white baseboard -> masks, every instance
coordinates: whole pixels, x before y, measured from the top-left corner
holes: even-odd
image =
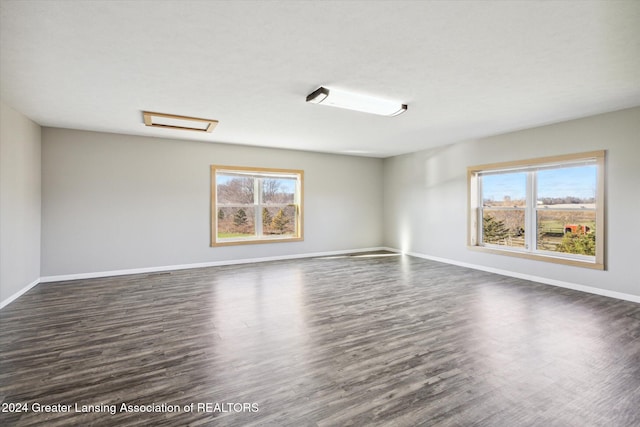
[[[382,250],[386,250],[386,248],[380,247],[365,248],[325,252],[310,253],[245,259],[207,262],[177,265],[160,266],[118,270],[73,274],[49,276],[40,277],[40,283],[45,283],[83,279],[109,277],[124,275],[139,274],[188,269],[208,267],[254,263],[273,261],[330,256]]]
[[[36,279],[36,280],[26,286],[22,289],[12,295],[8,298],[0,302],[0,309],[4,308],[6,306],[28,291],[32,288],[40,283],[41,281],[40,279]]]
[[[402,253],[400,249],[388,247],[371,247],[358,249],[324,252],[268,257],[198,263],[118,270],[51,276],[45,276],[38,279],[0,303],[0,310],[39,283],[45,283],[92,278],[97,278],[124,275],[149,273],[206,267],[243,264],[263,262],[338,255],[381,250],[385,250],[398,253]],[[633,302],[640,303],[640,296],[612,291],[573,283],[494,268],[418,253],[408,252],[406,255],[497,274],[575,290]]]
[[[416,257],[444,263],[473,269],[521,279],[533,281],[539,283],[555,286],[613,298],[623,300],[640,303],[640,296],[629,294],[593,287],[552,279],[495,268],[479,265],[443,258],[431,256],[419,253],[409,252],[403,254]],[[395,248],[385,247],[384,250],[400,253],[403,251]]]

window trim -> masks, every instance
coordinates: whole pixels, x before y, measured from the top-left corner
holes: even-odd
[[[304,176],[304,170],[239,166],[215,165],[210,165],[211,175],[210,228],[211,226],[210,247],[216,247],[253,244],[274,243],[295,242],[304,240]],[[245,238],[234,240],[230,240],[218,241],[217,232],[218,225],[217,192],[217,182],[216,177],[218,172],[227,172],[231,173],[236,172],[258,175],[283,175],[290,176],[297,175],[299,179],[298,200],[296,201],[297,215],[296,232],[294,237],[265,237]]]
[[[605,219],[606,193],[605,188],[605,168],[606,150],[600,150],[587,152],[530,159],[472,166],[467,168],[467,247],[472,250],[487,253],[505,255],[514,257],[601,270],[605,270],[605,242],[606,238]],[[543,166],[560,166],[571,163],[577,163],[581,161],[595,161],[597,166],[596,189],[596,228],[599,234],[596,239],[596,252],[594,260],[579,259],[570,254],[566,256],[550,252],[530,252],[508,248],[489,247],[482,245],[480,241],[481,225],[479,219],[480,206],[478,177],[482,172],[527,170]],[[526,211],[536,213],[536,207],[527,206]],[[525,224],[529,225],[534,221],[530,219]]]

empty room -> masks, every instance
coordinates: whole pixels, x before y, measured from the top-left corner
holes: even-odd
[[[640,425],[640,33],[640,1],[412,1],[0,0],[0,426],[488,426],[628,427]]]

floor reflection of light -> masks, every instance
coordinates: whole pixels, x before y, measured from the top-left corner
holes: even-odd
[[[520,396],[533,393],[550,386],[571,388],[598,374],[593,365],[594,360],[607,358],[608,349],[603,344],[600,325],[589,316],[589,311],[584,307],[564,304],[564,300],[560,297],[555,305],[537,305],[535,293],[525,297],[519,292],[513,292],[506,287],[485,285],[479,287],[477,297],[474,301],[474,320],[471,325],[473,348],[482,356],[475,359],[475,368],[488,386],[507,392],[512,391]],[[537,371],[540,375],[530,375]]]
[[[316,259],[331,260],[336,259],[359,258],[367,258],[390,257],[395,257],[400,256],[403,254],[394,252],[388,253],[381,253],[359,254],[349,254],[332,256],[320,257]]]
[[[216,277],[213,293],[213,323],[220,340],[216,348],[212,349],[218,360],[230,367],[229,371],[219,375],[229,388],[236,384],[251,384],[256,389],[268,387],[270,376],[291,377],[292,381],[297,377],[304,374],[304,367],[300,361],[308,360],[307,350],[306,321],[304,315],[304,278],[300,270],[290,265],[284,266],[272,266],[247,272],[243,272],[241,267],[219,272]]]
[[[397,253],[385,253],[381,254],[369,254],[357,255],[353,257],[360,258],[367,258],[386,257],[393,257],[400,256],[403,254]]]

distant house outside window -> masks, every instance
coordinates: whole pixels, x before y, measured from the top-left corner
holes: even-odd
[[[479,166],[468,167],[469,209],[469,238],[468,243],[471,248],[508,255],[604,270],[604,177],[605,151],[584,153]]]
[[[211,246],[298,241],[303,240],[303,213],[302,209],[303,193],[303,170],[294,170],[211,165],[212,202],[211,217]]]

